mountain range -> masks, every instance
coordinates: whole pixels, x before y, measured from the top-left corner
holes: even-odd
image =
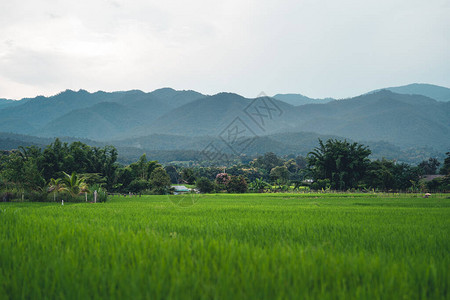
[[[223,151],[243,153],[248,155],[270,151],[282,154],[296,153],[305,154],[317,145],[317,138],[345,138],[375,146],[384,145],[382,149],[391,151],[388,157],[409,149],[429,149],[429,153],[450,151],[450,89],[426,84],[412,84],[405,86],[376,90],[356,97],[338,100],[332,98],[314,99],[298,94],[278,94],[274,96],[251,99],[232,93],[221,93],[214,95],[206,95],[193,91],[178,91],[168,88],[159,89],[149,93],[136,90],[117,92],[99,92],[91,93],[84,90],[75,91],[67,90],[54,96],[30,98],[19,100],[0,99],[0,144],[0,149],[8,149],[19,142],[35,144],[48,144],[49,138],[64,137],[68,140],[88,139],[90,144],[112,144],[137,154],[146,151],[201,151],[210,143],[215,143]],[[241,139],[253,141],[244,147],[235,147],[229,137],[238,131]]]

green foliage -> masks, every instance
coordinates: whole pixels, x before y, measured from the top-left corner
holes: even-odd
[[[278,167],[274,167],[270,172],[270,176],[273,181],[279,180],[283,183],[285,183],[288,181],[290,174],[287,167],[285,166],[276,166]]]
[[[261,178],[256,178],[255,180],[250,183],[248,187],[250,191],[260,193],[264,191],[265,189],[270,187],[270,184],[266,182]]]
[[[66,205],[42,203],[0,203],[0,268],[2,276],[0,287],[0,298],[9,299],[187,299],[448,299],[450,274],[449,238],[450,200],[446,195],[440,196],[434,195],[427,199],[415,196],[356,194],[338,194],[316,194],[234,194],[206,195],[189,208],[179,208],[169,203],[166,196],[113,197],[106,204],[70,203]]]
[[[167,166],[164,167],[164,168],[169,176],[172,184],[179,184],[180,178],[180,174],[178,174],[178,172],[175,166],[171,165]]]
[[[440,170],[440,174],[445,175],[450,175],[450,152],[447,152],[446,154],[447,156],[444,161],[443,165]]]
[[[248,189],[248,185],[244,177],[242,176],[231,176],[230,179],[226,185],[226,189],[228,193],[246,193]]]
[[[62,177],[64,172],[69,173],[76,172],[80,174],[87,173],[96,173],[105,183],[107,188],[111,188],[114,183],[115,173],[118,166],[116,162],[118,154],[116,149],[110,145],[103,148],[92,147],[80,142],[74,142],[70,144],[62,143],[58,138],[55,142],[45,148],[41,155],[39,167],[42,171],[43,176],[47,180],[53,177]]]
[[[141,179],[139,178],[135,178],[127,187],[127,191],[131,192],[132,193],[140,193],[150,188],[150,184],[148,180]]]
[[[157,167],[152,173],[150,177],[150,186],[153,193],[158,194],[166,194],[170,192],[171,183],[170,178],[166,171],[161,167]]]
[[[312,183],[310,187],[311,187],[312,190],[317,190],[315,191],[323,190],[327,190],[331,188],[330,181],[329,179],[318,179],[318,180]]]
[[[308,154],[308,164],[312,168],[314,179],[328,179],[332,189],[341,190],[345,190],[357,187],[360,180],[362,180],[368,167],[370,162],[368,157],[371,153],[369,148],[357,143],[351,143],[344,141],[329,139],[325,143],[319,139],[319,146]]]
[[[450,175],[446,175],[446,176],[438,178],[436,178],[430,181],[426,182],[426,189],[431,192],[440,191],[450,191]]]
[[[215,186],[213,181],[205,177],[200,177],[196,182],[196,186],[198,190],[202,193],[210,193],[214,191],[215,190]]]
[[[24,192],[24,198],[32,202],[47,202],[48,200],[48,194],[44,191],[29,190]]]
[[[231,178],[229,174],[225,173],[218,173],[215,178],[216,183],[220,185],[227,185]]]
[[[38,165],[39,158],[36,154],[36,148],[32,147],[22,148],[20,149],[22,150],[13,152],[3,159],[2,173],[2,177],[8,181],[31,190],[41,190],[45,185],[45,181],[39,170]]]
[[[182,177],[182,181],[185,183],[190,184],[194,184],[196,180],[196,178],[192,169],[190,168],[184,168],[181,173]]]
[[[434,175],[432,174],[437,174],[438,166],[439,168],[440,162],[435,158],[430,158],[427,160],[425,160],[421,162],[418,166],[419,170],[420,168],[422,172],[424,174],[429,174]]]
[[[50,182],[49,182],[47,191],[50,193],[53,193],[53,201],[56,201],[56,198],[59,192],[64,191],[65,186],[64,185],[61,178],[56,179],[52,178],[51,178]]]
[[[94,195],[94,191],[97,191],[97,202],[106,202],[108,199],[108,195],[106,191],[101,185],[95,184],[91,186],[90,189]],[[93,194],[92,197],[93,198],[94,198]]]
[[[269,172],[274,168],[278,166],[282,166],[283,164],[283,160],[277,156],[277,155],[272,152],[267,152],[262,156],[258,157],[254,162],[255,166],[264,170],[267,172]]]
[[[74,172],[70,175],[64,172],[64,176],[62,180],[63,180],[64,186],[61,190],[68,192],[72,197],[76,197],[82,193],[86,193],[90,192],[88,186],[85,181],[85,178],[81,176],[78,176],[76,172]]]
[[[74,201],[78,201],[78,194],[88,191],[87,187],[96,184],[111,192],[131,193],[165,193],[162,183],[154,183],[155,189],[150,181],[153,171],[162,167],[156,160],[149,161],[144,153],[138,161],[126,166],[120,166],[116,163],[117,151],[114,147],[108,146],[102,148],[92,147],[80,142],[64,143],[57,139],[43,150],[35,146],[21,147],[17,150],[0,152],[0,177],[4,184],[0,191],[5,191],[9,188],[18,189],[20,198],[13,193],[15,199],[28,199],[22,196],[24,191],[33,191],[40,192],[46,190],[53,195],[47,199],[56,201],[61,187],[54,189],[53,182],[47,185],[53,178],[66,178],[68,174],[76,173],[79,178],[83,178],[83,188],[77,190],[66,182],[68,188],[66,191]],[[247,162],[226,166],[226,170],[230,175],[242,177],[246,182],[255,182],[259,180],[277,182],[276,191],[286,191],[290,189],[286,182],[292,182],[296,191],[304,180],[314,178],[316,182],[313,188],[328,189],[328,184],[318,181],[328,179],[332,189],[355,189],[400,190],[404,191],[413,189],[418,191],[426,188],[425,184],[418,183],[426,162],[417,167],[384,159],[370,162],[367,157],[371,150],[356,143],[351,144],[345,141],[329,140],[325,143],[319,140],[320,147],[316,148],[308,157],[310,168],[305,168],[305,158],[298,156],[290,155],[279,157],[273,153],[268,153],[255,159],[241,155],[240,160]],[[164,168],[172,183],[194,184],[197,178],[204,177],[217,182],[216,191],[226,191],[229,177],[219,178],[225,167],[202,167],[191,163],[178,166],[182,170],[179,174],[176,166],[168,166]],[[426,167],[437,168],[438,164],[436,160],[427,160]],[[251,190],[260,192],[265,189],[252,183]],[[449,157],[440,172],[446,172],[450,163]],[[447,186],[439,183],[433,183],[433,188]]]

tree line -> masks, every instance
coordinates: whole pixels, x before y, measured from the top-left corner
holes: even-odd
[[[53,143],[42,149],[35,146],[27,147],[20,147],[16,150],[0,152],[0,195],[9,194],[8,198],[25,198],[36,201],[55,200],[55,193],[61,193],[69,198],[80,200],[88,194],[94,191],[117,193],[164,194],[174,192],[170,185],[177,184],[191,185],[202,192],[253,192],[293,190],[338,190],[342,191],[355,190],[401,191],[450,190],[450,151],[442,164],[435,158],[428,159],[415,166],[384,159],[378,160],[369,160],[371,150],[362,144],[339,140],[318,141],[318,146],[306,156],[287,156],[281,157],[269,152],[245,163],[236,163],[230,166],[190,167],[174,164],[164,166],[154,160],[148,160],[144,153],[137,161],[127,165],[121,165],[117,162],[118,152],[113,146],[93,147],[80,142],[63,143],[57,138]],[[420,178],[427,174],[435,174],[439,173],[444,176],[426,182]],[[76,187],[70,186],[71,182],[77,182]]]
[[[278,190],[300,190],[302,186],[307,190],[331,190],[346,191],[350,190],[367,191],[402,191],[406,192],[431,191],[450,191],[450,153],[449,151],[440,171],[442,176],[430,181],[424,181],[423,175],[438,174],[440,163],[436,158],[430,158],[415,166],[386,159],[372,160],[368,159],[372,151],[368,147],[358,143],[351,143],[345,140],[330,139],[325,142],[319,139],[318,146],[305,157],[301,156],[292,156],[280,157],[270,151],[245,164],[234,165],[225,169],[228,175],[242,177],[248,184],[248,189],[253,192]],[[206,191],[221,190],[213,186],[219,181],[214,177],[221,172],[225,172],[224,168],[212,167],[207,168],[201,167],[194,167],[182,170],[181,174],[184,181],[192,183],[199,179]],[[210,180],[210,184],[204,183]]]

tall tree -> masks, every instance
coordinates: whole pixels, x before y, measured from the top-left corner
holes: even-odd
[[[359,182],[364,176],[370,162],[368,158],[372,151],[366,146],[356,143],[351,143],[334,139],[328,139],[325,143],[319,138],[319,147],[316,147],[312,152],[308,153],[308,165],[312,168],[314,179],[329,179],[331,188],[339,190],[344,190],[357,187]]]
[[[264,154],[265,155],[259,157],[255,160],[254,165],[259,168],[266,170],[268,173],[275,167],[284,165],[283,164],[283,160],[277,156],[277,155],[272,152],[269,152]]]
[[[422,171],[424,175],[432,175],[437,173],[437,170],[440,164],[440,162],[435,158],[430,158],[427,160],[425,160],[421,162],[418,166]]]
[[[286,166],[277,166],[272,169],[270,173],[270,176],[273,181],[275,181],[279,180],[284,184],[288,181],[290,173],[289,172]]]
[[[166,171],[161,167],[157,167],[152,173],[150,177],[150,185],[152,189],[153,192],[157,194],[165,194],[169,192],[171,184],[170,178]]]
[[[450,177],[450,152],[447,152],[446,154],[447,156],[444,161],[444,163],[440,170],[440,174],[445,175],[449,175]]]

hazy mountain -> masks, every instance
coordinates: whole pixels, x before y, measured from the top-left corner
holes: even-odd
[[[299,94],[277,94],[273,96],[273,98],[295,106],[303,105],[308,104],[323,104],[334,100],[336,99],[330,98],[325,98],[321,99],[317,98],[318,99],[310,98],[309,97]]]
[[[310,131],[325,134],[330,134],[347,137],[355,140],[378,141],[383,140],[397,145],[408,146],[422,146],[427,145],[442,149],[450,149],[450,103],[437,101],[420,95],[401,95],[385,90],[345,100],[333,101],[327,104],[299,106],[287,112],[286,117],[296,121],[291,123],[293,127],[291,131]]]
[[[48,138],[26,135],[11,133],[0,132],[0,150],[11,150],[16,149],[20,146],[37,146],[42,148],[54,142],[55,138]],[[83,139],[71,137],[60,137],[59,139],[64,142],[71,143],[71,142],[80,141],[89,145],[94,146],[103,146],[108,144],[106,143],[99,142],[87,139]]]
[[[103,141],[115,140],[118,145],[130,152],[138,153],[143,150],[160,151],[182,151],[186,150],[201,151],[212,140],[227,148],[226,139],[232,138],[235,133],[259,138],[245,149],[248,153],[262,153],[268,151],[286,154],[290,152],[311,150],[319,136],[324,139],[334,136],[372,144],[383,141],[393,146],[385,153],[395,153],[395,146],[400,149],[429,147],[444,152],[450,150],[450,102],[437,101],[422,95],[399,94],[383,90],[344,100],[334,100],[320,104],[293,105],[273,98],[248,99],[234,93],[222,93],[211,96],[206,96],[193,91],[180,91],[166,88],[147,93],[137,90],[111,93],[103,92],[90,93],[82,90],[76,92],[68,90],[52,97],[38,97],[14,102],[14,106],[0,109],[0,131],[30,134],[43,137],[66,136]],[[388,147],[382,147],[384,152]]]
[[[37,131],[36,130],[35,135],[52,137],[61,136],[68,136],[88,138],[102,141],[106,140],[110,140],[133,128],[150,124],[153,120],[171,109],[171,107],[153,99],[143,99],[128,103],[121,104],[112,102],[104,102],[96,104],[90,107],[72,111],[64,115],[53,120]]]
[[[407,85],[403,86],[384,88],[385,90],[389,90],[396,93],[401,94],[408,94],[412,95],[414,94],[418,95],[422,95],[436,100],[445,102],[450,101],[450,88],[428,84],[421,84],[416,83]],[[376,90],[371,93],[376,92],[382,89]]]
[[[31,136],[17,134],[0,132],[0,150],[10,150],[17,149],[20,145],[25,147],[29,146],[33,146],[43,147],[53,142],[53,139],[43,138]]]
[[[171,111],[155,120],[151,125],[130,131],[128,135],[142,136],[154,133],[188,136],[219,135],[237,116],[258,135],[289,132],[314,132],[320,134],[341,136],[356,140],[375,141],[385,141],[402,146],[427,145],[441,149],[449,149],[450,143],[450,103],[437,101],[420,95],[403,95],[384,90],[376,93],[364,95],[350,99],[333,101],[325,104],[312,104],[297,106],[292,106],[281,101],[273,100],[283,113],[279,118],[271,121],[262,132],[244,112],[245,108],[252,103],[253,99],[247,99],[235,94],[223,93],[197,100]]]
[[[32,99],[22,104],[12,107],[5,108],[0,111],[0,119],[4,120],[8,119],[12,122],[20,122],[26,120],[28,126],[23,125],[15,132],[24,133],[32,133],[41,127],[59,117],[73,110],[88,107],[100,102],[107,101],[108,93],[100,92],[93,94],[88,93],[87,91],[81,90],[77,92],[69,90],[66,91],[51,97],[46,97],[40,96]],[[2,126],[0,126],[0,131],[9,131]]]
[[[5,102],[8,106],[4,107],[0,107],[0,131],[29,134],[50,135],[55,133],[63,134],[66,127],[72,128],[69,133],[78,136],[83,136],[84,131],[76,132],[76,124],[73,126],[63,120],[67,118],[72,121],[77,121],[73,114],[78,114],[81,120],[80,122],[95,122],[95,114],[100,112],[96,111],[94,105],[105,102],[112,103],[116,103],[133,108],[142,114],[137,118],[155,118],[178,106],[206,96],[192,91],[176,91],[172,89],[161,89],[150,93],[145,93],[138,90],[134,90],[122,92],[114,92],[110,93],[101,91],[90,93],[84,90],[77,91],[67,90],[54,96],[48,97],[39,96],[31,99],[23,99],[19,101],[13,101],[14,106],[9,102]],[[87,116],[82,117],[82,113],[87,113],[88,110],[91,117]],[[119,118],[117,122],[123,122],[122,118]],[[99,125],[92,124],[93,127],[98,127]],[[51,126],[59,127],[51,129]],[[119,125],[114,127],[121,127],[120,123]],[[97,122],[103,122],[101,119]],[[87,127],[89,123],[84,124]],[[121,112],[117,111],[116,115]],[[81,109],[89,109],[84,111]],[[133,117],[130,116],[132,122]]]
[[[149,93],[153,96],[159,101],[170,106],[174,108],[181,106],[193,101],[206,97],[206,96],[202,94],[195,91],[189,90],[177,91],[171,88],[162,88]]]
[[[14,104],[15,102],[14,100],[4,99],[0,99],[0,109],[8,107]]]
[[[188,136],[217,135],[229,125],[237,117],[241,118],[245,123],[257,130],[244,111],[254,100],[245,98],[239,95],[231,93],[220,93],[216,95],[205,97],[174,109],[153,121],[150,126],[139,127],[127,132],[126,136],[131,137],[145,136],[151,134],[164,134]],[[273,99],[274,103],[284,110],[289,110],[292,106],[283,102]],[[282,125],[281,118],[278,126]]]

